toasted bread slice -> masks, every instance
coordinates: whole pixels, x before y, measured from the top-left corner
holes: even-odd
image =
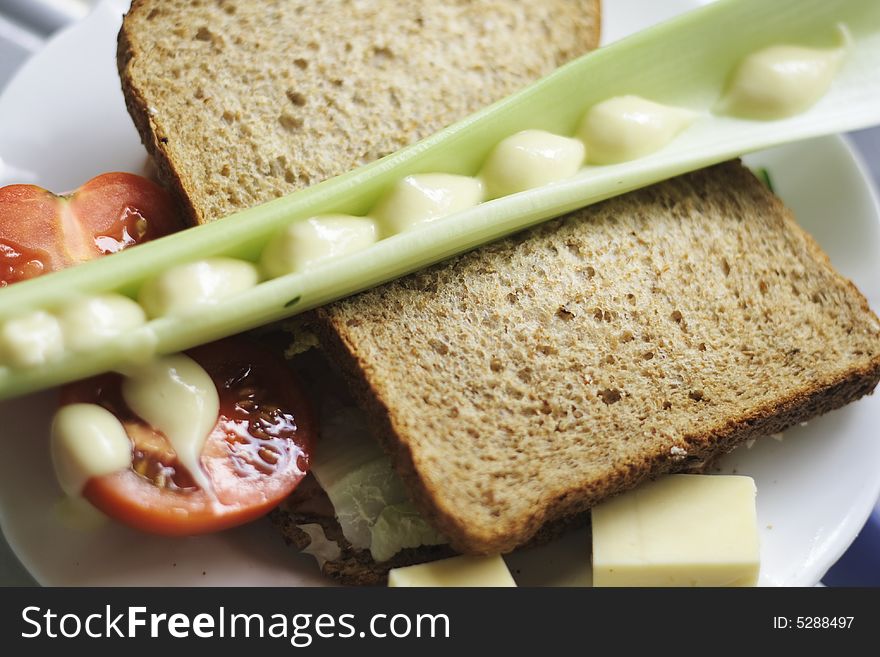
[[[546,524],[575,514],[642,481],[727,451],[743,440],[773,433],[871,393],[880,378],[880,323],[859,291],[832,268],[828,259],[777,198],[745,168],[735,161],[696,172],[592,206],[408,277],[317,310],[319,338],[343,371],[421,510],[460,552],[502,554],[529,540]]]
[[[164,181],[175,191],[194,223],[205,223],[337,175],[400,149],[513,92],[599,44],[599,0],[450,0],[438,3],[421,0],[330,0],[244,1],[134,0],[119,35],[118,65],[127,108]]]

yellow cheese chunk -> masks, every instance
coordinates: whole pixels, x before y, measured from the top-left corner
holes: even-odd
[[[392,569],[389,574],[388,587],[516,587],[515,583],[503,559],[499,556],[486,557],[460,556],[442,560],[407,567]]]
[[[759,569],[759,546],[755,502],[756,489],[753,479],[743,476],[670,475],[600,504],[592,510],[593,554],[593,586],[754,586],[757,580]]]

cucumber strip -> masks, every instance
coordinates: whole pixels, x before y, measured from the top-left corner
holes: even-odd
[[[392,279],[573,209],[752,151],[800,139],[868,126],[880,121],[880,3],[857,0],[722,0],[582,57],[518,93],[414,145],[374,163],[283,198],[235,214],[213,224],[195,228],[74,268],[0,289],[0,321],[36,309],[55,310],[73,297],[115,292],[135,297],[142,283],[172,266],[211,256],[237,257],[256,263],[267,241],[289,222],[327,213],[363,215],[404,175],[433,172],[474,175],[492,148],[502,139],[524,129],[541,129],[571,136],[587,108],[615,95],[632,94],[699,112],[697,121],[663,150],[635,161],[605,166],[587,166],[571,179],[492,201],[381,241],[362,251],[320,264],[309,270],[276,278],[192,316],[161,318],[90,353],[67,354],[48,365],[27,369],[0,368],[0,400],[102,372],[155,353],[171,353],[289,316]],[[784,42],[819,47],[839,46],[835,25],[845,23],[853,35],[846,59],[826,96],[806,112],[780,121],[750,121],[712,114],[732,70],[743,57],[760,48]]]

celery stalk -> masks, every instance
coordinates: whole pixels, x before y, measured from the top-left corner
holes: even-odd
[[[188,230],[116,255],[0,290],[0,320],[34,309],[55,309],[74,296],[117,291],[134,297],[144,281],[174,265],[218,254],[256,262],[267,240],[289,222],[324,213],[363,214],[402,176],[426,171],[474,175],[496,142],[522,129],[535,128],[570,136],[584,112],[597,102],[616,95],[634,94],[701,112],[701,118],[667,147],[640,160],[600,167],[587,167],[571,179],[493,201],[381,241],[362,251],[317,265],[309,271],[282,276],[220,303],[209,312],[185,318],[163,317],[93,353],[69,354],[48,366],[16,370],[0,367],[0,399],[95,374],[154,353],[171,353],[295,314],[392,279],[576,208],[755,150],[801,139],[880,123],[880,2],[861,0],[722,0],[582,57],[518,93],[414,145],[374,163],[294,194],[235,214],[213,224]],[[849,27],[854,41],[828,95],[803,114],[779,121],[749,121],[708,113],[716,105],[731,71],[746,54],[768,45],[786,43],[825,47],[837,46],[835,27],[841,21]]]

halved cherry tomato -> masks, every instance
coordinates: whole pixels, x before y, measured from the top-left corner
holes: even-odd
[[[132,443],[133,459],[131,469],[90,479],[85,486],[84,496],[100,510],[119,521],[148,532],[170,535],[186,535],[215,531],[241,524],[268,512],[294,489],[308,470],[315,432],[311,409],[292,372],[269,353],[244,338],[230,338],[186,352],[210,374],[220,394],[220,416],[201,453],[201,466],[213,484],[215,498],[195,485],[193,478],[179,462],[168,440],[132,412],[121,395],[121,375],[110,374],[69,385],[62,392],[61,403],[97,403],[114,413],[122,422]]]
[[[105,173],[90,180],[70,195],[59,196],[35,185],[12,185],[0,188],[0,287],[87,261],[174,232],[182,227],[176,208],[169,194],[149,179],[129,173]]]

